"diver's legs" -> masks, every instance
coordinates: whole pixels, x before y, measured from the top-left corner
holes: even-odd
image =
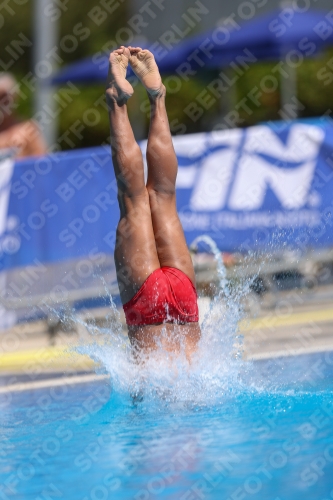
[[[173,145],[165,104],[165,88],[162,82],[153,54],[147,50],[135,49],[136,53],[131,52],[130,63],[134,71],[147,90],[151,106],[151,118],[147,149],[148,178],[147,183],[155,238],[158,256],[161,267],[168,266],[177,268],[184,272],[194,283],[195,279],[193,266],[184,235],[183,229],[177,213],[175,188],[178,166],[177,160]]]
[[[123,303],[128,302],[135,294],[149,275],[160,266],[155,243],[148,192],[145,185],[143,163],[141,151],[135,140],[131,126],[128,118],[126,102],[133,92],[131,85],[125,78],[128,61],[130,55],[129,50],[123,47],[110,54],[110,62],[106,97],[109,110],[111,145],[113,164],[117,181],[120,218],[116,234],[115,259],[120,295]]]

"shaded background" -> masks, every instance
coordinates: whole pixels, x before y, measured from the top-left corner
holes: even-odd
[[[131,45],[156,42],[174,24],[181,30],[189,28],[188,11],[196,5],[194,0],[147,1],[142,0],[106,1],[94,4],[72,0],[59,2],[55,8],[52,18],[57,25],[59,44],[52,62],[60,69],[68,64],[99,52],[108,53],[115,45],[126,44],[126,31],[129,27],[128,21],[141,10],[146,26],[138,27],[136,40],[131,40]],[[240,76],[229,94],[223,95],[220,102],[210,108],[194,123],[184,110],[217,74],[218,70],[203,70],[182,85],[179,91],[168,95],[167,106],[173,134],[209,131],[224,113],[233,108],[232,104],[240,101],[278,62],[258,62]],[[34,5],[32,1],[12,1],[0,11],[0,42],[1,46],[0,69],[11,71],[19,81],[33,70],[33,49],[36,39],[36,33],[33,28]],[[312,57],[303,61],[297,70],[297,86],[298,98],[301,103],[299,117],[309,117],[329,114],[333,107],[332,85],[317,77],[318,71],[328,63],[332,66],[333,49],[327,49]],[[228,16],[233,16],[234,21],[241,24],[276,8],[294,4],[264,0],[244,2],[239,0],[232,2],[201,1],[208,12],[200,15],[201,20],[190,27],[188,37],[204,32],[222,24]],[[84,112],[103,96],[104,84],[79,84],[80,95],[74,96],[72,102],[57,110],[57,133],[59,138],[72,126],[76,119],[82,119]],[[262,121],[281,119],[280,108],[280,93],[278,88],[275,92],[263,94],[260,98],[260,107],[248,102],[251,111],[240,109],[239,126],[250,126]],[[108,134],[108,119],[107,114],[100,105],[100,117],[86,124],[80,136],[71,135],[70,141],[61,141],[61,149],[99,145],[105,141]],[[142,139],[147,135],[148,117],[144,103],[145,95],[141,86],[136,86],[135,99],[129,100],[129,112],[137,138]],[[33,113],[33,101],[37,94],[22,82],[21,87],[22,93],[18,110],[22,117],[30,118]],[[328,12],[332,5],[330,0],[300,0],[293,5],[300,10],[319,9]],[[14,40],[25,40],[25,45],[18,50]],[[61,99],[61,88],[54,87],[55,94]],[[233,77],[233,70],[229,67],[228,74]]]

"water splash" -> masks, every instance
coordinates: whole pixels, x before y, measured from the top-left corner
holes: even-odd
[[[134,356],[126,334],[123,329],[117,308],[105,282],[104,287],[111,303],[110,312],[103,328],[95,324],[92,317],[90,322],[75,318],[76,322],[89,333],[89,342],[85,338],[76,350],[83,354],[87,354],[99,363],[101,372],[109,373],[113,388],[113,397],[119,397],[128,400],[143,401],[151,405],[153,401],[163,401],[163,404],[184,404],[199,407],[227,402],[231,398],[246,393],[275,392],[286,389],[284,373],[288,372],[288,390],[296,387],[289,384],[295,369],[289,364],[286,371],[281,360],[271,361],[270,366],[275,370],[276,375],[267,374],[261,365],[243,360],[243,352],[242,337],[238,330],[239,321],[245,317],[242,302],[251,290],[251,285],[256,277],[248,278],[245,272],[243,278],[230,282],[220,252],[212,239],[205,235],[193,241],[192,248],[203,242],[208,246],[216,261],[217,267],[217,290],[208,310],[201,322],[202,336],[197,350],[190,365],[186,357],[184,348],[177,354],[167,352],[163,347],[163,341],[159,344],[157,350],[149,355],[142,354],[140,362]],[[294,383],[299,382],[300,367],[298,376],[294,376]],[[165,330],[161,335],[168,335]]]
[[[111,305],[107,326],[103,328],[82,320],[77,320],[90,334],[90,342],[81,344],[77,350],[83,354],[87,354],[98,362],[110,376],[114,392],[125,396],[136,395],[137,399],[153,399],[157,397],[165,402],[180,402],[188,404],[205,405],[222,401],[243,386],[246,372],[251,364],[242,361],[242,344],[237,325],[244,314],[240,305],[242,297],[249,292],[249,280],[231,288],[220,252],[211,237],[204,235],[194,241],[192,247],[203,241],[209,248],[217,262],[217,289],[215,297],[211,300],[209,310],[201,320],[202,335],[198,348],[190,365],[186,357],[184,348],[177,354],[166,352],[161,342],[156,351],[148,356],[143,354],[139,364],[135,359],[127,338],[124,334],[117,309],[105,283],[105,292],[109,297]],[[96,334],[99,338],[94,341]],[[167,335],[166,330],[162,335]]]

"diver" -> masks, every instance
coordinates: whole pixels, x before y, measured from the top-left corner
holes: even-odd
[[[178,165],[172,141],[165,104],[166,91],[153,55],[149,50],[123,46],[110,54],[106,96],[109,113],[111,150],[118,191],[120,218],[116,233],[115,258],[118,285],[128,328],[129,340],[137,352],[149,352],[160,346],[168,352],[178,352],[183,348],[188,360],[196,350],[200,335],[194,268],[177,212],[175,187]],[[151,109],[151,116],[147,147],[148,176],[145,183],[144,168],[141,150],[134,137],[127,113],[127,100],[133,95],[133,88],[126,78],[128,64],[147,90]]]

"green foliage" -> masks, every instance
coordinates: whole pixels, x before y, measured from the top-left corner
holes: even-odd
[[[327,66],[327,71],[331,73],[333,80],[333,50],[331,49],[317,55],[318,56],[314,58],[305,59],[296,70],[297,80],[297,99],[301,102],[299,114],[300,117],[311,117],[324,115],[333,109],[333,101],[332,84],[327,77],[323,79],[320,73],[331,59],[331,68]],[[279,86],[275,91],[263,92],[259,99],[260,105],[258,106],[248,98],[247,103],[251,111],[240,110],[240,114],[243,126],[253,125],[259,122],[269,120],[277,120],[281,119],[280,108],[280,88],[281,79],[279,79]],[[253,89],[257,87],[260,91],[261,85],[266,75],[277,76],[280,74],[273,69],[277,66],[277,61],[269,63],[258,63],[251,66],[239,80],[237,88],[238,100],[248,97]]]
[[[245,99],[246,105],[238,107],[239,117],[233,121],[235,125],[244,126],[252,125],[262,121],[280,119],[280,87],[271,92],[262,92],[257,104],[247,97],[255,87],[260,88],[260,84],[267,74],[271,74],[276,62],[258,63],[246,69],[240,77],[232,70],[223,70],[230,78],[237,77],[237,82],[229,91],[218,98],[207,89],[207,85],[219,75],[219,71],[208,71],[204,69],[189,81],[179,80],[176,91],[170,87],[167,102],[169,116],[173,133],[192,133],[211,129],[215,126],[228,126],[224,118],[240,102]],[[100,4],[73,0],[62,3],[64,9],[59,20],[60,27],[58,53],[62,66],[101,51],[106,53],[116,45],[115,38],[119,29],[125,26],[128,15],[128,5],[126,1],[115,3],[115,10],[102,21],[98,22],[90,14],[92,8]],[[78,134],[71,134],[71,142],[74,147],[86,147],[100,144],[106,140],[108,135],[108,117],[102,101],[96,107],[95,103],[104,93],[104,84],[78,85],[79,93],[59,113],[59,136],[64,135],[78,119],[83,125],[83,130]],[[333,94],[329,78],[325,80],[318,78],[319,73],[329,60],[333,59],[333,50],[329,50],[315,58],[304,60],[297,70],[297,82],[298,98],[302,105],[301,116],[318,116],[333,110]],[[4,62],[10,61],[10,49],[14,40],[26,37],[31,45],[34,41],[32,24],[33,0],[27,0],[26,4],[19,6],[13,1],[8,4],[12,10],[4,12],[4,24],[0,30],[1,58]],[[129,101],[129,114],[135,129],[143,129],[147,135],[149,123],[149,112],[144,91],[140,85],[136,85],[134,98]],[[20,81],[29,71],[33,71],[32,47],[28,46],[13,62],[9,69]],[[18,110],[23,117],[32,116],[34,92],[22,86],[23,91]],[[205,111],[194,119],[188,111],[189,107],[197,105]],[[73,147],[63,141],[62,148]],[[57,88],[56,93],[60,97],[64,92]],[[202,98],[207,99],[204,109],[202,105]],[[333,72],[333,60],[328,71]],[[87,112],[94,107],[96,112]],[[167,74],[163,80],[168,81]]]

